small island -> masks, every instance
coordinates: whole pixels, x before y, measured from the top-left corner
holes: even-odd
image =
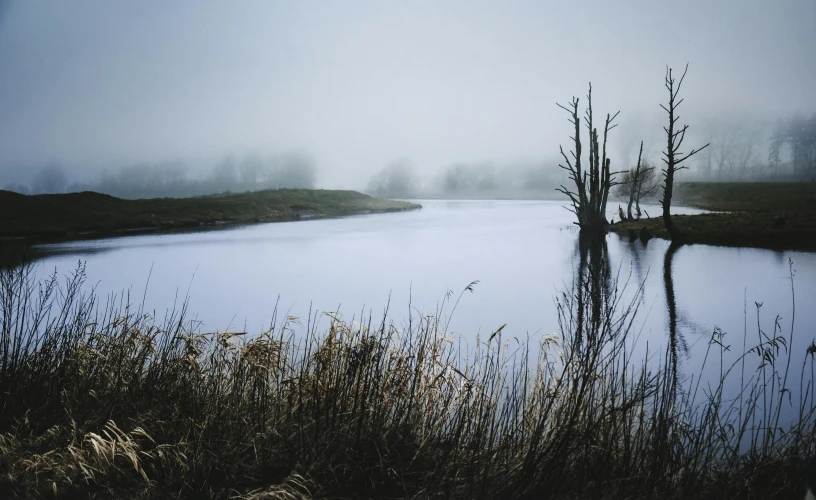
[[[355,191],[341,190],[279,189],[234,194],[225,194],[186,198],[165,198],[126,200],[95,192],[37,195],[31,196],[0,190],[0,240],[9,239],[42,242],[172,231],[194,230],[243,224],[290,221],[312,218],[326,218],[361,214],[393,212],[418,209],[422,206],[411,202],[378,199]]]

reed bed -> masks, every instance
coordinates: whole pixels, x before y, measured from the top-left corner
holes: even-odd
[[[679,377],[669,347],[658,347],[644,359],[634,356],[639,289],[625,295],[616,281],[588,272],[554,300],[560,317],[558,334],[532,342],[508,336],[502,329],[466,347],[446,334],[443,318],[455,297],[450,295],[435,314],[409,317],[399,327],[386,316],[378,321],[347,321],[337,314],[275,319],[267,332],[202,332],[186,318],[185,302],[159,318],[132,304],[128,296],[102,298],[84,285],[84,267],[65,277],[38,278],[30,264],[0,271],[0,490],[10,497],[109,498],[627,498],[790,498],[805,493],[800,469],[814,444],[813,357],[816,346],[809,347],[804,367],[790,367],[787,351],[793,334],[759,332],[754,346],[738,346],[745,353],[729,365],[721,364],[719,384],[702,384],[693,377]],[[712,332],[705,363],[720,363],[727,348],[722,331]],[[737,399],[723,396],[735,382],[741,390]],[[792,424],[779,416],[795,412]],[[803,389],[790,390],[794,377]]]

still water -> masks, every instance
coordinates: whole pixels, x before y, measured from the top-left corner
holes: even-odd
[[[45,256],[37,262],[38,272],[68,274],[80,260],[87,263],[88,284],[102,295],[126,293],[161,318],[166,309],[188,297],[190,317],[201,322],[202,331],[224,330],[258,332],[269,326],[276,303],[280,314],[305,318],[312,311],[339,311],[347,318],[380,320],[385,309],[398,326],[412,314],[435,314],[450,289],[454,301],[470,282],[478,281],[471,292],[465,292],[452,315],[450,302],[444,312],[450,317],[449,332],[471,343],[505,324],[504,337],[533,338],[558,331],[555,297],[570,286],[578,260],[577,236],[570,213],[558,202],[536,201],[424,201],[422,210],[403,213],[359,216],[337,219],[255,225],[210,232],[140,236],[42,246]],[[804,350],[816,336],[816,254],[694,245],[681,247],[672,259],[672,275],[677,308],[678,330],[690,348],[683,356],[687,372],[693,372],[715,327],[726,332],[725,342],[741,348],[745,337],[749,346],[757,337],[757,304],[762,304],[759,319],[762,330],[771,333],[777,314],[784,334],[789,335],[793,305],[790,274],[792,261],[796,309],[793,350],[795,362],[804,360]],[[612,272],[633,291],[641,282],[645,284],[635,325],[640,338],[654,346],[664,345],[669,325],[663,271],[668,242],[654,239],[645,246],[609,234],[607,241]],[[693,209],[676,208],[675,213],[695,213]],[[646,207],[649,213],[658,213],[658,207]]]

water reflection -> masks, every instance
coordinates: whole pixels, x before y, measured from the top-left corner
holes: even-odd
[[[608,296],[610,276],[608,250],[606,239],[593,234],[580,233],[577,239],[579,259],[576,272],[577,294],[577,334],[578,342],[581,343],[585,334],[592,335],[592,332],[597,332],[603,319],[603,298]],[[585,303],[589,299],[591,314],[588,331],[584,333],[584,317]],[[590,342],[594,339],[586,339]]]
[[[642,285],[635,327],[639,339],[633,356],[644,355],[647,342],[651,353],[667,346],[673,317],[681,375],[697,373],[713,328],[719,327],[735,345],[743,345],[744,303],[762,302],[765,315],[790,312],[791,298],[786,261],[791,257],[799,270],[796,283],[797,302],[806,305],[816,300],[816,254],[690,245],[667,256],[668,242],[656,238],[645,245],[609,234],[604,242],[579,241],[571,215],[559,202],[505,201],[486,202],[422,200],[422,211],[250,226],[215,232],[135,236],[104,240],[90,240],[37,247],[39,274],[71,273],[79,259],[87,262],[88,280],[104,295],[134,288],[140,298],[152,268],[145,308],[160,313],[190,289],[190,310],[207,330],[222,330],[237,326],[256,333],[267,327],[276,303],[291,316],[306,317],[310,307],[324,312],[340,309],[348,315],[371,311],[377,316],[385,307],[390,293],[394,319],[408,318],[407,304],[426,314],[434,311],[447,290],[458,290],[475,280],[481,281],[475,292],[463,299],[451,321],[451,331],[470,341],[507,323],[506,333],[521,337],[554,333],[559,323],[553,299],[582,272],[596,290],[606,280],[628,286],[625,299],[635,298],[634,290]],[[799,307],[796,320],[797,335],[808,335],[808,345],[816,328],[816,308]],[[672,314],[668,307],[664,270],[668,259],[674,305]],[[683,340],[687,340],[689,353],[684,353]]]
[[[588,337],[599,330],[602,323],[610,313],[604,307],[604,301],[612,296],[611,287],[619,285],[611,279],[608,245],[606,238],[581,233],[577,238],[578,265],[576,271],[576,286],[577,315],[576,322],[578,343],[587,335],[587,342],[591,344],[593,339]],[[677,302],[674,282],[673,267],[674,258],[682,245],[670,244],[663,255],[663,287],[668,322],[667,327],[667,367],[672,375],[670,391],[672,395],[676,394],[681,355],[688,355],[689,351],[685,337],[679,327]],[[644,283],[647,271],[644,262],[644,255],[648,242],[635,239],[628,243],[632,264],[638,284]],[[585,323],[585,309],[590,315],[589,321]],[[644,300],[644,294],[638,293],[640,303]]]
[[[671,244],[665,253],[663,267],[663,278],[669,322],[669,337],[670,359],[671,364],[670,369],[673,375],[673,379],[672,383],[673,387],[672,393],[676,395],[678,358],[678,344],[682,342],[682,337],[678,334],[677,325],[677,310],[672,269],[673,258],[680,246],[679,244]],[[680,337],[680,342],[677,341]]]

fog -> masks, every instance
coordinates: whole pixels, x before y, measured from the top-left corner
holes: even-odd
[[[621,110],[620,123],[610,140],[614,166],[628,167],[642,139],[651,160],[660,161],[664,67],[681,68],[689,62],[682,115],[695,139],[724,145],[708,149],[708,172],[728,173],[727,165],[752,163],[757,173],[768,160],[768,142],[776,121],[816,112],[816,65],[812,62],[816,40],[816,3],[811,0],[718,2],[588,1],[575,5],[565,2],[287,2],[253,1],[211,3],[147,1],[129,3],[100,1],[59,2],[27,1],[0,3],[0,185],[56,190],[43,172],[61,170],[67,176],[60,189],[91,187],[163,164],[197,186],[181,194],[244,185],[217,176],[218,165],[258,164],[258,172],[280,172],[281,165],[305,165],[317,187],[377,190],[377,174],[397,162],[437,188],[456,165],[476,165],[469,170],[516,176],[513,186],[549,186],[556,173],[558,145],[567,143],[570,131],[565,114],[554,105],[576,95],[583,97],[591,80],[596,114]],[[740,140],[723,139],[736,128],[740,124]],[[281,186],[271,173],[264,187]],[[749,160],[742,159],[750,141]]]

